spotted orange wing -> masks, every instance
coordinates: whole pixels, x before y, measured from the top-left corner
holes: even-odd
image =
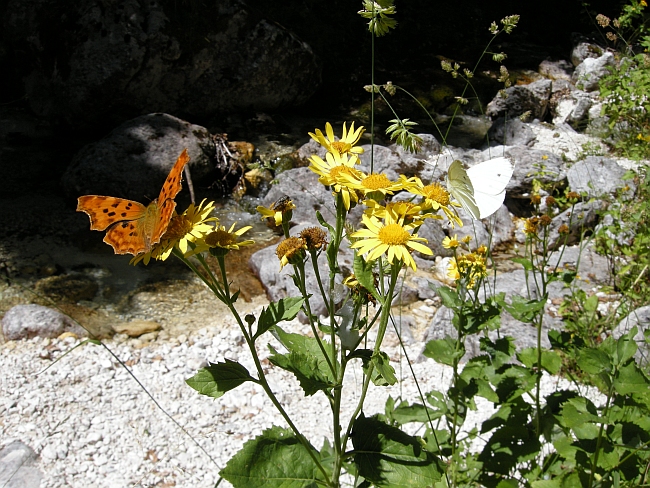
[[[149,252],[152,246],[158,243],[168,226],[176,205],[174,199],[181,188],[182,172],[189,159],[186,149],[180,155],[165,182],[158,199],[153,201],[147,207],[135,201],[113,197],[94,195],[87,195],[78,198],[77,211],[83,211],[89,215],[91,223],[91,230],[104,230],[108,228],[104,241],[113,247],[115,254],[130,254],[137,255],[144,252]]]

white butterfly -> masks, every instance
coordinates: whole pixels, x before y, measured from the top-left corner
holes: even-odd
[[[447,189],[452,195],[474,219],[483,219],[491,215],[499,209],[505,199],[505,188],[513,175],[513,166],[508,159],[501,157],[483,162],[465,170],[461,161],[455,160],[450,166],[446,178]]]

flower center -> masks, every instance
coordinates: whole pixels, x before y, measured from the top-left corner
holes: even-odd
[[[411,237],[411,236],[401,225],[394,223],[385,226],[380,229],[378,233],[378,237],[380,241],[384,244],[393,245],[403,245],[407,243]]]
[[[423,187],[422,192],[425,197],[438,203],[443,206],[449,205],[450,201],[449,193],[438,183],[433,183]]]
[[[193,225],[191,220],[186,218],[182,215],[177,215],[172,218],[162,239],[165,240],[179,240],[186,236],[192,229]]]
[[[230,245],[236,244],[236,236],[222,229],[219,229],[212,232],[205,237],[205,242],[211,247],[226,247]]]
[[[330,177],[334,178],[334,179],[341,173],[348,174],[352,174],[349,167],[344,165],[339,165],[332,168],[329,173]]]
[[[331,148],[335,149],[340,155],[342,155],[346,153],[351,149],[351,145],[348,143],[341,141],[336,141],[330,143]]]
[[[383,189],[391,185],[392,183],[387,177],[384,173],[380,174],[372,174],[363,179],[363,186],[368,189],[375,190]]]
[[[279,244],[276,250],[276,254],[280,260],[283,257],[290,259],[304,248],[305,244],[304,240],[300,238],[296,237],[289,237],[283,241]]]

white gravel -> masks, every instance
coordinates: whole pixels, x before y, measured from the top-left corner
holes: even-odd
[[[159,403],[209,454],[205,453],[176,425],[162,413],[122,366],[101,346],[87,344],[74,350],[52,366],[53,361],[79,342],[75,339],[52,340],[38,339],[0,344],[0,427],[0,448],[15,440],[21,440],[40,454],[39,467],[44,474],[42,487],[213,486],[218,478],[218,472],[246,441],[272,425],[286,425],[258,386],[248,382],[217,400],[200,395],[184,382],[207,361],[238,360],[253,373],[254,368],[240,332],[225,318],[223,328],[205,328],[188,338],[182,337],[152,342],[144,347],[134,348],[138,343],[121,335],[105,343],[130,369]],[[293,376],[263,361],[270,372],[270,382],[296,423],[315,446],[321,447],[324,435],[331,438],[331,415],[321,393],[305,398]],[[387,395],[417,401],[416,387],[404,360],[399,364],[399,350],[393,345],[388,350],[399,377],[405,378],[397,385],[389,388],[373,387],[364,408],[366,416],[383,411]],[[444,389],[449,382],[451,371],[428,358],[414,364],[415,374],[423,390]],[[362,376],[358,368],[350,371],[343,410],[349,415],[355,406]],[[489,402],[479,402],[479,410],[470,414],[469,425],[488,417],[493,411]],[[292,321],[284,330],[306,333],[306,326]],[[551,392],[558,388],[558,379],[545,378],[544,389]],[[414,345],[408,351],[413,360],[422,346]],[[260,355],[267,356],[266,342],[261,341]]]

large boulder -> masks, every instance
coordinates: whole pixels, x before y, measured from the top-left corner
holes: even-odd
[[[105,127],[140,114],[160,111],[198,117],[208,117],[217,113],[246,109],[269,110],[305,102],[320,84],[321,67],[310,47],[280,25],[266,20],[246,7],[242,0],[223,0],[208,3],[139,1],[81,0],[77,2],[58,2],[51,0],[8,0],[3,17],[3,37],[7,47],[15,53],[20,53],[18,70],[24,81],[25,96],[34,112],[51,119],[62,119],[78,128],[99,124]]]

